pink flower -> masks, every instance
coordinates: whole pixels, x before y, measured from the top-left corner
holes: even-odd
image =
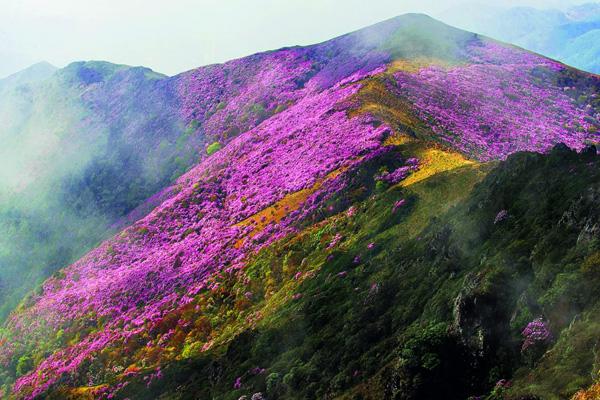
[[[392,211],[394,213],[400,208],[405,205],[406,201],[405,199],[401,199],[401,200],[396,201],[393,206]]]
[[[537,318],[529,323],[524,329],[522,333],[524,340],[522,347],[522,351],[524,351],[531,347],[535,345],[541,344],[545,344],[549,343],[552,339],[552,335],[549,329],[546,321],[541,318]]]
[[[251,370],[252,374],[257,375],[263,374],[266,370],[265,368],[261,368],[257,366]]]
[[[503,209],[504,210],[499,211],[494,220],[494,224],[497,224],[507,219],[509,214],[508,215],[508,211]]]
[[[512,386],[511,382],[505,379],[500,379],[495,385],[496,388],[509,388]]]
[[[340,243],[343,238],[343,236],[339,233],[337,233],[333,238],[329,244],[327,248],[332,248],[336,246]]]
[[[237,377],[233,385],[233,388],[237,390],[238,389],[240,389],[242,385],[241,378],[242,377]]]

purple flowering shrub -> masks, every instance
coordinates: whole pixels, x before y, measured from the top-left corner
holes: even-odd
[[[538,318],[526,324],[528,325],[523,329],[522,334],[523,337],[522,352],[525,352],[535,347],[540,346],[545,346],[552,341],[552,335],[548,326],[548,322],[540,318]]]
[[[494,219],[494,224],[497,224],[507,219],[509,215],[507,210],[506,210],[502,209],[504,210],[499,211],[495,218]]]
[[[406,200],[404,199],[402,199],[395,202],[394,203],[392,209],[393,214],[406,204]]]
[[[382,72],[382,68],[389,59],[389,54],[372,48],[361,48],[356,52],[350,47],[356,44],[351,38],[342,38],[328,42],[308,47],[288,48],[273,52],[266,52],[230,61],[224,64],[199,68],[182,74],[174,78],[176,96],[180,106],[180,114],[185,124],[192,124],[201,128],[206,135],[225,142],[257,125],[274,114],[281,112],[302,99],[343,83],[350,77],[357,79],[376,72]]]
[[[312,62],[305,60],[302,50],[290,50],[259,54],[246,58],[231,61],[222,65],[216,65],[197,69],[178,76],[176,90],[181,103],[180,113],[183,120],[187,123],[194,122],[202,127],[203,131],[216,138],[226,140],[253,127],[263,120],[267,114],[273,114],[279,106],[292,104],[303,96],[304,89],[298,90],[296,81],[312,71]]]
[[[598,129],[600,122],[594,116],[593,109],[584,104],[579,104],[565,92],[564,88],[554,84],[552,78],[565,67],[555,62],[518,50],[489,41],[469,47],[471,63],[454,67],[430,66],[413,73],[401,71],[395,74],[398,95],[408,97],[413,104],[420,118],[430,123],[432,129],[440,139],[464,153],[484,161],[504,158],[515,151],[545,151],[558,142],[562,142],[575,149],[583,148],[585,141],[599,141]],[[532,75],[541,73],[542,81],[538,82]]]
[[[418,165],[408,165],[399,168],[390,173],[386,172],[376,177],[376,179],[383,181],[391,185],[395,185],[403,180],[412,172],[418,170]]]
[[[528,323],[521,333],[523,338],[523,341],[521,349],[521,354],[528,365],[533,366],[536,362],[546,351],[553,339],[552,335],[548,326],[548,322],[541,318],[538,318]]]

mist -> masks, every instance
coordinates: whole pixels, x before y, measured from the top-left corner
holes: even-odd
[[[47,61],[59,67],[81,60],[103,60],[130,65],[144,65],[164,74],[172,75],[197,67],[291,45],[306,45],[320,42],[401,14],[412,12],[422,12],[443,20],[448,13],[458,9],[462,12],[473,8],[473,4],[488,5],[488,2],[443,1],[427,0],[418,1],[376,0],[366,2],[358,0],[327,0],[293,1],[261,0],[251,2],[236,0],[226,2],[182,0],[168,2],[135,0],[94,2],[67,0],[54,1],[51,8],[42,0],[27,0],[18,2],[4,1],[0,15],[0,78],[38,61]],[[537,0],[515,1],[506,0],[494,2],[496,7],[527,6],[563,9],[586,1],[572,0],[541,1]]]
[[[185,129],[178,117],[166,78],[143,69],[130,68],[106,63],[78,63],[56,72],[46,65],[25,71],[13,80],[19,84],[0,80],[0,143],[0,255],[0,321],[14,307],[27,292],[38,285],[49,275],[74,261],[113,232],[120,220],[182,173],[199,158],[199,145],[192,143],[183,150],[174,145]]]

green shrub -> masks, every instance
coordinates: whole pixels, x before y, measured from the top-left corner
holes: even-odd
[[[284,388],[282,382],[280,374],[276,373],[272,373],[267,376],[266,381],[266,385],[267,393],[272,397],[276,397],[280,396],[284,392]]]
[[[29,372],[33,367],[33,360],[28,356],[26,355],[19,357],[16,368],[16,372],[17,376],[22,376]]]
[[[378,180],[376,183],[375,187],[375,191],[378,193],[384,192],[389,186],[388,184],[382,181]]]
[[[209,156],[215,153],[221,149],[222,147],[222,145],[218,142],[214,142],[206,148],[206,152]]]

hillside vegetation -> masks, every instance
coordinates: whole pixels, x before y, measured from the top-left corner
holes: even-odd
[[[599,241],[600,158],[596,154],[600,125],[600,79],[529,52],[444,25],[424,15],[409,14],[314,46],[286,48],[195,70],[169,79],[148,71],[95,63],[78,78],[86,81],[84,95],[115,111],[135,109],[137,125],[124,113],[106,133],[140,157],[139,171],[111,161],[115,147],[107,147],[106,164],[92,157],[86,167],[92,176],[70,173],[67,208],[77,204],[83,219],[102,216],[95,239],[119,231],[64,269],[59,262],[39,277],[57,270],[18,304],[0,330],[0,393],[8,399],[489,399],[584,399],[596,390],[597,282],[600,271]],[[119,90],[120,74],[141,76],[131,88],[155,94],[145,104]],[[78,226],[78,220],[70,220],[56,235]],[[147,121],[148,107],[157,108],[157,120]],[[89,118],[119,116],[95,110]],[[166,109],[153,100],[163,95],[169,100]],[[183,159],[178,170],[164,170],[178,159]],[[29,186],[14,195],[36,192]],[[93,244],[72,247],[81,253]],[[24,225],[15,224],[16,238]]]

